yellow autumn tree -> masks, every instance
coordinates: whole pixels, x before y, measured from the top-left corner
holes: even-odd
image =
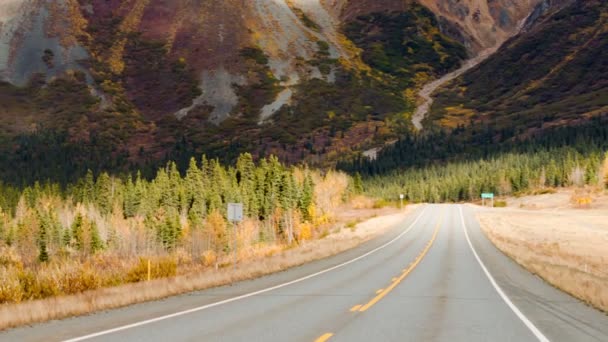
[[[228,248],[228,234],[226,222],[223,217],[218,210],[213,210],[207,218],[205,227],[209,230],[211,240],[211,244],[210,248],[214,253],[216,257],[215,260],[215,267],[217,270],[218,266],[217,260],[219,256]]]

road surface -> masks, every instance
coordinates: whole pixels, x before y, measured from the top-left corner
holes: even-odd
[[[343,254],[259,279],[93,315],[41,324],[0,333],[1,341],[59,341],[63,340],[110,341],[437,341],[608,341],[608,317],[546,284],[517,265],[498,251],[482,234],[474,217],[474,207],[463,205],[429,205],[419,209],[388,234]]]

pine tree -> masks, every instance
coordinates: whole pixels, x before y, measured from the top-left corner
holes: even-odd
[[[108,173],[104,172],[98,177],[95,187],[95,201],[102,214],[106,215],[109,214],[112,208],[113,198],[112,181]]]
[[[62,227],[60,222],[55,211],[48,212],[48,217],[50,228],[50,234],[49,240],[51,244],[54,248],[61,246],[62,242],[61,243],[62,237]]]
[[[169,250],[173,250],[177,243],[178,238],[180,234],[181,226],[179,223],[179,217],[176,211],[172,211],[168,213],[165,222],[165,238],[164,236],[165,247]]]
[[[244,206],[244,210],[247,216],[254,217],[258,217],[259,205],[256,190],[256,184],[255,165],[253,161],[253,157],[248,152],[239,156],[236,166],[237,171],[236,174],[236,180],[240,190],[241,195],[243,198]]]
[[[202,197],[201,193],[205,190],[203,187],[203,178],[202,171],[199,169],[195,159],[191,157],[184,182],[186,191],[186,200],[188,204],[188,208],[192,208],[196,199]]]
[[[198,196],[194,198],[194,201],[188,213],[188,218],[193,228],[198,228],[202,227],[206,212],[205,204],[203,198]]]
[[[97,225],[95,222],[91,222],[89,226],[90,232],[90,251],[93,253],[103,250],[104,246],[102,239],[101,239]]]
[[[165,169],[159,169],[156,176],[151,185],[151,189],[157,190],[159,197],[159,201],[158,205],[163,208],[167,209],[176,205],[172,197],[172,191],[170,191],[170,183],[169,178]]]
[[[71,239],[70,229],[66,228],[67,229],[64,229],[62,237],[62,246],[65,247],[69,247],[71,244]]]
[[[298,206],[305,220],[311,220],[309,209],[313,202],[314,190],[314,186],[313,181],[311,175],[307,173],[302,187],[301,196],[299,200]]]
[[[223,208],[224,202],[222,198],[222,194],[224,194],[224,171],[217,159],[215,159],[210,162],[210,171],[209,184],[207,187],[208,191],[207,200],[207,207],[209,211],[215,210],[219,210],[220,212],[224,212],[225,208]]]
[[[85,203],[90,203],[94,201],[95,197],[95,186],[94,177],[92,171],[89,169],[86,174],[83,184],[82,189],[82,202]]]
[[[125,185],[124,194],[123,211],[125,218],[135,217],[138,208],[139,200],[136,191],[135,185],[132,180],[131,176],[129,176]]]
[[[364,189],[363,188],[363,184],[362,180],[361,175],[358,171],[353,178],[353,189],[355,194],[359,194],[363,193]]]
[[[74,247],[80,251],[84,250],[85,246],[84,247],[85,239],[85,220],[81,213],[78,213],[75,218],[71,228],[71,236],[73,239]],[[65,239],[65,234],[64,237]]]
[[[37,238],[39,252],[38,259],[41,262],[47,262],[49,259],[49,255],[47,249],[47,242],[48,237],[49,223],[48,219],[45,214],[39,212],[38,215],[39,224],[38,239]]]

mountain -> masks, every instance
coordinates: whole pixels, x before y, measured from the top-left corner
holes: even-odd
[[[432,111],[431,120],[443,127],[462,127],[483,126],[493,130],[495,142],[531,137],[561,126],[578,125],[608,114],[608,2],[599,0],[583,1],[545,1],[537,7],[521,34],[511,39],[495,54],[476,68],[438,92]]]
[[[203,153],[232,160],[241,151],[250,151],[257,155],[275,154],[285,161],[331,161],[343,155],[395,138],[411,130],[410,116],[415,106],[415,90],[428,81],[457,68],[462,61],[511,37],[542,0],[532,0],[522,3],[511,0],[423,0],[419,2],[396,0],[124,0],[10,0],[0,2],[0,141],[2,172],[7,178],[71,177],[89,169],[124,169],[133,164],[142,165],[169,158],[183,160],[191,155]],[[4,165],[28,165],[26,174]]]

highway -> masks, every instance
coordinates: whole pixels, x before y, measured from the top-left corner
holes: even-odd
[[[608,316],[553,288],[500,253],[483,235],[475,219],[473,205],[446,205],[421,206],[387,234],[342,254],[259,279],[92,315],[41,324],[0,333],[1,341],[260,341],[548,341],[608,341]]]

